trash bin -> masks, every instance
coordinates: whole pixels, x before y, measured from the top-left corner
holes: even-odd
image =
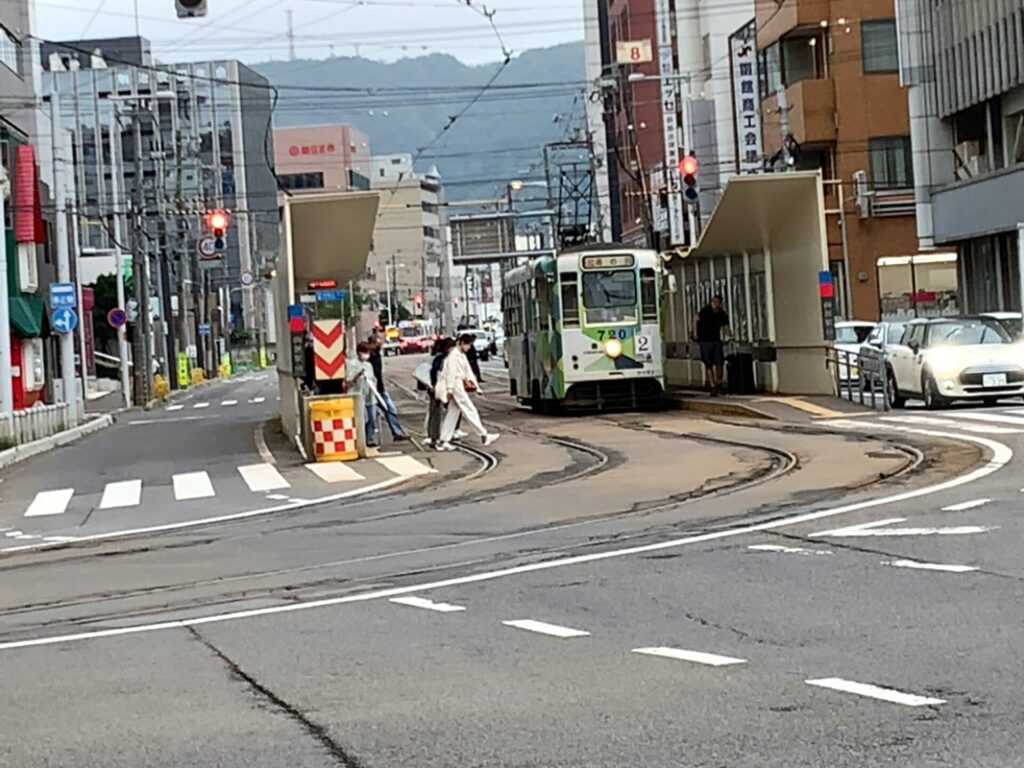
[[[754,359],[752,354],[737,353],[728,355],[726,359],[726,373],[727,385],[729,394],[738,395],[748,395],[755,394]]]
[[[311,401],[309,408],[314,458],[316,462],[337,461],[351,461],[359,458],[359,422],[356,417],[356,404],[362,398],[345,397]]]

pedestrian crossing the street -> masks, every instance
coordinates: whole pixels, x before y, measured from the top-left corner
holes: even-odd
[[[956,410],[902,413],[897,411],[875,417],[830,419],[823,422],[833,428],[846,429],[868,429],[882,427],[897,429],[922,429],[932,431],[944,431],[998,437],[1006,437],[1024,434],[1024,408],[1009,408],[983,411],[962,409]]]
[[[175,502],[190,502],[218,497],[218,486],[222,486],[222,494],[237,490],[239,480],[247,491],[265,495],[270,500],[285,500],[290,497],[284,494],[297,483],[308,493],[310,484],[331,486],[371,481],[366,475],[385,475],[389,478],[409,479],[435,473],[434,469],[412,456],[395,455],[377,457],[355,465],[336,462],[309,464],[286,471],[287,475],[271,463],[261,463],[237,466],[234,476],[213,478],[208,471],[195,471],[170,475],[170,491]],[[92,498],[88,503],[100,511],[115,511],[141,507],[146,500],[147,490],[141,478],[106,483],[97,503],[93,494],[80,494],[73,488],[39,491],[27,506],[24,518],[62,516],[71,509],[76,495]],[[166,484],[153,483],[149,493],[166,492]]]

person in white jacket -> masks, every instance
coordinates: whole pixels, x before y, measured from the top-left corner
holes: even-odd
[[[470,334],[461,335],[456,344],[448,354],[437,380],[434,392],[436,397],[440,402],[448,404],[447,412],[442,426],[438,450],[446,451],[455,450],[451,443],[460,417],[464,418],[469,427],[480,436],[484,445],[490,445],[501,436],[495,433],[488,433],[481,420],[478,412],[469,395],[470,391],[479,392],[479,383],[470,365],[466,352],[473,344],[475,337]]]

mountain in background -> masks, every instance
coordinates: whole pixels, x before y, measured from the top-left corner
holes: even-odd
[[[543,176],[542,145],[563,139],[585,124],[585,64],[583,43],[579,42],[527,51],[515,57],[490,89],[439,138],[435,138],[450,118],[466,107],[500,65],[467,66],[449,55],[436,54],[386,63],[355,57],[258,63],[253,67],[281,89],[274,120],[277,127],[337,123],[352,124],[369,136],[373,154],[412,152],[429,145],[417,161],[416,170],[423,173],[436,164],[450,200],[489,199],[502,194],[511,179],[537,179]],[[290,91],[287,86],[333,88],[335,92]]]

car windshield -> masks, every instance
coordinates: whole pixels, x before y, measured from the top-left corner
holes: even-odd
[[[1003,318],[998,321],[1011,337],[1013,339],[1021,339],[1024,334],[1024,321],[1019,318]]]
[[[626,270],[617,271],[591,272],[583,272],[583,301],[588,323],[637,322],[637,289],[635,272]]]
[[[872,326],[838,326],[836,329],[836,343],[845,344],[859,344],[864,342],[875,328]]]
[[[956,346],[1011,343],[1011,337],[1003,325],[993,320],[978,319],[936,323],[931,327],[929,340],[930,346]]]

